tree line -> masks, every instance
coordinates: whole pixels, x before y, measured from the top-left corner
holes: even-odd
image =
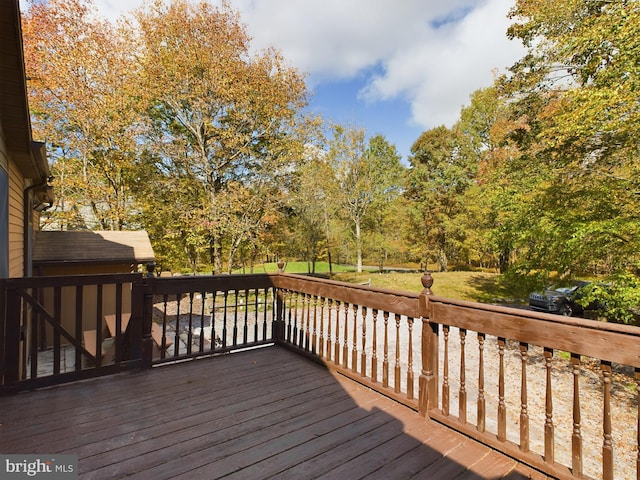
[[[359,126],[332,124],[306,110],[309,95],[303,74],[290,66],[275,48],[254,53],[240,17],[229,5],[178,1],[150,3],[114,24],[98,17],[90,2],[75,0],[34,1],[22,16],[28,84],[34,136],[47,142],[55,180],[56,204],[45,216],[44,229],[147,229],[162,268],[220,273],[274,258],[381,265],[392,263],[427,264],[441,270],[456,268],[486,268],[541,279],[556,271],[561,277],[635,270],[639,251],[640,182],[638,157],[640,116],[640,3],[635,0],[518,0],[509,14],[513,24],[505,34],[527,47],[527,53],[488,87],[474,92],[453,127],[436,126],[416,138],[406,163],[382,134],[371,135]]]

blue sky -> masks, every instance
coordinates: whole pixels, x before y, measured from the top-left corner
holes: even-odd
[[[411,118],[411,111],[410,104],[402,98],[394,98],[374,101],[361,98],[360,93],[363,87],[363,79],[360,75],[355,78],[321,82],[313,87],[310,109],[315,113],[330,121],[340,124],[366,128],[368,136],[380,134],[384,135],[390,143],[395,145],[405,158],[412,144],[425,129],[418,125],[410,125],[406,120]]]
[[[238,10],[256,49],[272,46],[280,50],[292,66],[307,74],[307,83],[312,93],[310,109],[330,121],[366,129],[369,136],[382,133],[406,160],[412,144],[423,131],[441,125],[451,126],[456,121],[463,106],[468,104],[470,93],[491,84],[495,72],[501,72],[524,54],[521,44],[507,40],[505,33],[510,22],[506,17],[515,0],[228,0],[232,7]],[[101,15],[113,20],[145,4],[144,0],[93,0]]]

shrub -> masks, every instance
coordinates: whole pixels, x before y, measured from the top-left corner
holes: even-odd
[[[640,305],[640,278],[628,272],[621,272],[609,278],[606,283],[595,283],[591,284],[584,289],[584,294],[578,302],[584,306],[597,304],[597,309],[599,316],[609,322],[633,325],[638,325],[638,308]]]

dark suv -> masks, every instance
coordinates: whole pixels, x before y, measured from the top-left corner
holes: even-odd
[[[529,306],[534,310],[568,316],[576,314],[582,314],[585,308],[576,301],[581,297],[581,291],[585,286],[589,285],[589,282],[583,281],[577,281],[569,286],[563,287],[557,287],[553,286],[548,288],[543,292],[534,292],[529,295]]]

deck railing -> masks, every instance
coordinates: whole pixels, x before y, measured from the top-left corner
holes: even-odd
[[[63,347],[72,348],[72,368],[67,380],[138,365],[150,365],[274,344],[292,349],[455,429],[558,478],[638,478],[638,385],[640,381],[640,330],[636,328],[443,298],[431,294],[432,278],[425,274],[422,294],[385,290],[297,275],[281,274],[257,275],[145,278],[140,275],[3,280],[0,306],[6,305],[6,315],[0,319],[0,355],[4,390],[50,384],[63,374],[60,367]],[[102,338],[82,337],[83,329],[103,330],[107,309],[114,320],[116,353],[107,366],[105,357],[97,354]],[[54,335],[45,349],[53,350],[53,366],[49,376],[40,377],[38,364],[43,345],[38,345],[42,319]]]
[[[33,388],[105,374],[113,373],[122,369],[140,366],[141,331],[139,320],[130,317],[136,298],[141,298],[141,286],[142,276],[137,274],[15,278],[0,281],[0,314],[0,385],[3,390]]]
[[[225,353],[241,349],[274,344],[273,329],[276,318],[276,297],[272,277],[265,275],[239,275],[235,276],[210,276],[154,278],[146,278],[144,320],[146,364],[155,364],[202,356]]]
[[[427,294],[424,299],[423,359],[422,380],[425,394],[420,403],[420,412],[448,425],[558,478],[640,478],[638,447],[639,436],[638,394],[640,358],[640,329],[633,327],[447,299]]]
[[[415,293],[394,291],[294,275],[282,275],[275,278],[279,298],[282,305],[282,328],[278,339],[279,343],[322,362],[345,375],[385,394],[417,410],[418,376],[420,369],[421,327],[419,307],[419,295]]]

